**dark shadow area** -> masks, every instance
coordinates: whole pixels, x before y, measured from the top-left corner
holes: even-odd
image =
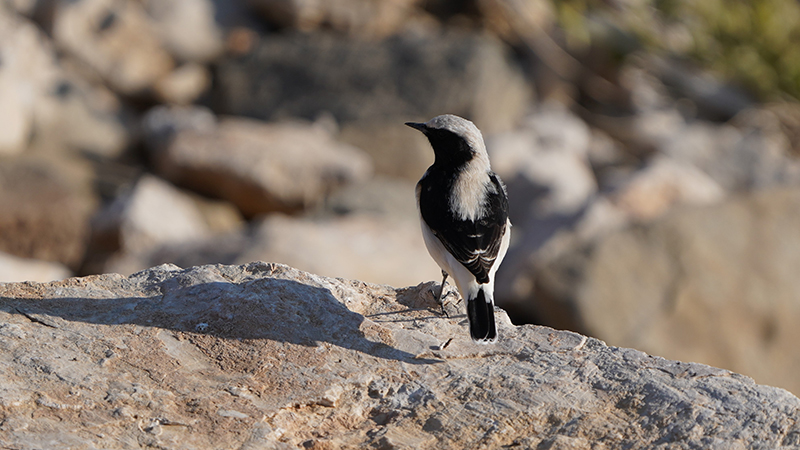
[[[59,317],[65,320],[100,325],[114,325],[129,324],[202,334],[228,340],[267,340],[313,347],[322,342],[380,358],[415,364],[428,364],[441,361],[428,359],[415,359],[414,355],[368,339],[359,328],[364,319],[362,315],[352,312],[337,300],[328,289],[304,284],[292,280],[265,278],[240,283],[214,282],[182,286],[188,278],[177,276],[152,286],[154,295],[142,297],[98,298],[65,297],[50,299],[25,299],[4,297],[0,298],[0,309],[12,314],[23,314],[30,319],[48,326],[48,317]]]

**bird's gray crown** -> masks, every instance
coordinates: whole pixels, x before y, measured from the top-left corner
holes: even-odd
[[[406,125],[419,130],[426,134],[433,130],[442,130],[450,132],[464,140],[480,161],[485,161],[487,165],[489,160],[481,131],[470,121],[461,117],[451,114],[443,114],[423,123],[419,123],[407,122]]]
[[[464,139],[475,152],[479,154],[486,154],[485,144],[480,130],[475,126],[473,122],[458,116],[450,114],[446,114],[437,116],[424,123],[425,127],[432,129],[446,130],[455,134]]]

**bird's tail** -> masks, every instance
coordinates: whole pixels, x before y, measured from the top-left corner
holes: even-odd
[[[470,328],[470,333],[473,340],[480,343],[487,343],[496,341],[497,335],[494,312],[493,296],[489,286],[481,284],[476,293],[469,298],[467,302],[467,310]]]

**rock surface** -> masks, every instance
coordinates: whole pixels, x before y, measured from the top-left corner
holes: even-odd
[[[474,448],[646,449],[659,448],[796,448],[800,443],[800,400],[784,390],[755,384],[750,378],[712,367],[666,360],[629,349],[613,347],[575,333],[534,326],[513,327],[501,310],[498,314],[501,341],[493,346],[479,346],[469,341],[458,305],[449,304],[450,319],[438,315],[432,297],[433,283],[401,289],[317,276],[281,265],[256,262],[241,266],[203,266],[183,270],[167,264],[127,277],[110,274],[48,283],[0,283],[0,442],[10,448],[51,448],[55,445],[82,448],[156,447],[177,448]]]

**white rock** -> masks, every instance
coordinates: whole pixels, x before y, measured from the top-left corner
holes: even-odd
[[[425,281],[440,279],[441,271],[428,254],[424,244],[416,214],[404,221],[395,217],[360,214],[331,219],[317,220],[305,219],[279,215],[270,216],[259,225],[256,237],[249,249],[237,257],[236,261],[268,260],[292,265],[329,276],[355,278],[374,283],[397,285],[413,285]]]
[[[145,175],[137,183],[130,193],[119,198],[95,218],[94,225],[98,233],[118,233],[120,246],[123,251],[141,252],[159,245],[198,240],[208,236],[209,232],[202,215],[194,201],[188,196],[169,184],[153,176]]]
[[[34,128],[34,107],[38,99],[49,86],[53,85],[58,73],[53,53],[36,27],[25,20],[6,13],[0,7],[0,84],[0,154],[16,154],[24,150],[28,143]]]
[[[18,257],[6,253],[0,252],[0,282],[20,282],[24,281],[45,282],[60,280],[72,276],[71,271],[63,265],[58,263]]]
[[[164,44],[167,50],[178,60],[184,62],[206,63],[211,61],[221,53],[223,48],[222,30],[218,27],[215,21],[215,9],[211,0],[147,0],[142,3],[153,24],[159,38]]]
[[[181,105],[186,105],[191,103],[207,90],[211,82],[211,75],[209,71],[205,66],[194,63],[188,63],[179,67],[158,81],[155,86],[155,92],[161,100],[169,103]]]

